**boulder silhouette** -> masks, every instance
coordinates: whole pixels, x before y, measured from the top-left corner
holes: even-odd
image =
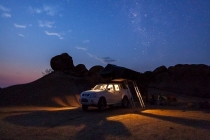
[[[55,56],[51,59],[50,63],[51,67],[54,71],[72,71],[74,69],[74,65],[73,62],[72,57],[67,54],[69,53],[63,53],[60,55]]]
[[[102,82],[102,78],[100,74],[100,72],[104,69],[103,66],[96,65],[96,66],[91,67],[88,72],[88,76],[90,80],[90,85],[93,87],[97,84],[101,82]]]
[[[98,65],[94,66],[89,69],[88,75],[91,76],[96,74],[100,74],[98,73],[105,67]]]
[[[88,71],[85,65],[83,64],[78,64],[74,69],[75,75],[80,76],[87,76],[88,75]]]
[[[167,72],[167,68],[165,66],[161,66],[157,68],[152,72],[155,74],[155,75],[163,72]]]

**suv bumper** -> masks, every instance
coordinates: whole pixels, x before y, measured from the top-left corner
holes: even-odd
[[[99,98],[80,98],[79,100],[82,105],[90,105],[97,106]]]

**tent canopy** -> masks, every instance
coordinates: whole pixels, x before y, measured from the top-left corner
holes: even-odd
[[[127,68],[122,67],[110,64],[108,64],[100,73],[100,75],[104,78],[111,78],[111,80],[116,79],[123,79],[134,80],[138,80],[138,76],[139,78],[140,73]]]

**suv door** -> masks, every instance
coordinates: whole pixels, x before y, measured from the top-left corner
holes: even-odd
[[[114,84],[115,92],[114,91],[115,97],[115,102],[118,102],[116,103],[121,102],[122,98],[122,95],[121,90],[119,84]]]
[[[106,92],[107,90],[106,95],[107,104],[114,104],[116,99],[114,98],[116,98],[114,93],[115,93],[113,84],[108,84],[107,88]]]

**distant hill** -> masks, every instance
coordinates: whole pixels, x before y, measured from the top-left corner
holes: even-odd
[[[65,74],[64,72],[58,71],[57,71],[43,77],[33,82],[25,84],[11,86],[6,88],[1,89],[0,100],[0,106],[20,106],[24,105],[47,106],[78,106],[80,105],[78,101],[79,95],[82,91],[86,90],[91,88],[91,80],[87,78],[81,77],[76,77],[69,74]]]

